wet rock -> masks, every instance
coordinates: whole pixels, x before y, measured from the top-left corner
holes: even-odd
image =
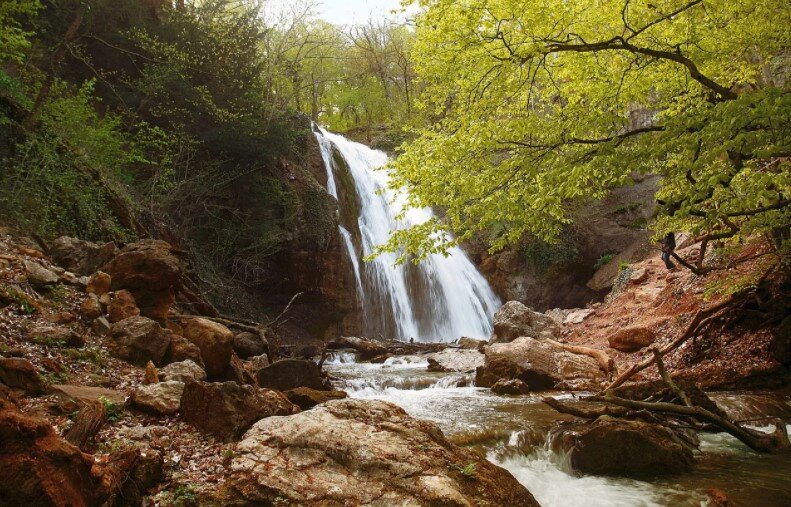
[[[438,370],[429,370],[432,371],[470,372],[474,372],[476,369],[484,364],[484,355],[476,350],[460,349],[453,349],[449,348],[437,353],[431,354],[428,360],[431,367],[432,361],[436,363]]]
[[[166,242],[158,240],[143,240],[127,245],[108,263],[101,269],[112,277],[112,290],[128,289],[133,294],[142,315],[164,323],[170,307],[175,300],[174,288],[179,281],[182,271],[181,253]]]
[[[233,332],[223,325],[207,319],[197,317],[182,321],[184,337],[199,348],[201,357],[209,379],[221,378],[229,366],[231,356],[233,352],[234,336]]]
[[[432,372],[447,372],[448,370],[443,366],[435,359],[431,357],[427,359],[428,364],[427,371]]]
[[[305,410],[315,407],[315,406],[333,400],[347,398],[347,393],[343,391],[319,391],[304,387],[299,388],[290,390],[284,393],[289,400],[294,404]]]
[[[202,431],[210,434],[224,441],[231,441],[237,439],[257,421],[263,418],[278,415],[289,415],[300,411],[281,393],[267,389],[261,389],[250,386],[241,386],[234,382],[213,383],[189,381],[185,385],[180,408],[182,419]]]
[[[691,445],[667,427],[636,420],[616,419],[604,416],[591,423],[574,424],[563,427],[553,440],[553,448],[559,451],[568,453],[570,465],[576,471],[587,474],[634,477],[638,478],[686,472],[692,468],[694,461]]]
[[[472,338],[466,337],[462,337],[459,341],[459,345],[461,349],[476,350],[481,351],[483,346],[488,342],[485,340],[479,340]]]
[[[79,275],[90,275],[115,256],[117,249],[114,243],[107,243],[102,245],[65,236],[55,239],[50,246],[49,253],[55,262],[70,271]]]
[[[56,284],[60,279],[58,275],[52,271],[44,267],[37,262],[29,260],[24,260],[24,264],[27,275],[28,282],[35,288],[42,288]]]
[[[146,385],[141,385],[132,393],[132,403],[139,409],[146,412],[159,415],[171,415],[176,413],[179,409],[185,386],[184,382],[176,381],[165,381]]]
[[[96,271],[90,278],[86,287],[86,293],[93,294],[100,296],[109,292],[111,285],[111,279],[110,275],[101,271]]]
[[[495,394],[502,395],[524,395],[530,393],[530,388],[522,381],[518,379],[514,379],[508,380],[504,379],[500,379],[490,388]]]
[[[104,312],[101,304],[98,297],[94,294],[90,294],[80,306],[80,313],[85,319],[92,320],[102,316]]]
[[[647,346],[653,344],[656,339],[655,333],[651,329],[641,326],[628,326],[620,329],[609,337],[609,344],[611,348],[624,352],[633,352],[638,351]]]
[[[30,361],[20,358],[12,357],[10,358],[0,358],[0,383],[14,389],[19,389],[31,395],[41,394],[44,390],[44,384],[36,368]]]
[[[137,305],[132,293],[126,290],[119,290],[112,294],[108,307],[108,318],[111,323],[115,323],[128,318],[140,315],[140,310]]]
[[[101,505],[106,497],[100,476],[91,472],[94,464],[93,458],[57,435],[54,429],[46,420],[32,417],[21,412],[10,402],[0,399],[0,475],[0,504],[12,506],[74,506]]]
[[[233,349],[241,359],[247,359],[251,357],[266,354],[268,347],[268,343],[258,335],[250,332],[242,332],[234,336]]]
[[[140,316],[134,316],[113,324],[110,330],[110,339],[107,345],[113,355],[128,362],[143,366],[150,360],[156,364],[162,364],[162,360],[170,344],[171,338],[171,332],[161,327],[154,321],[148,318]]]
[[[228,480],[219,495],[221,504],[269,505],[277,501],[297,505],[323,504],[332,505],[439,505],[538,506],[531,494],[508,473],[472,451],[458,447],[448,442],[435,424],[411,418],[400,408],[384,401],[338,400],[288,418],[272,418],[258,421],[238,445]]]
[[[561,381],[580,380],[589,387],[594,388],[604,379],[604,375],[596,361],[590,357],[564,351],[561,347],[550,342],[521,337],[512,342],[493,344],[486,348],[484,365],[476,370],[476,385],[483,387],[492,387],[499,379],[519,379],[526,383],[531,390],[543,390],[552,388]]]
[[[560,329],[557,323],[549,316],[534,311],[517,301],[509,301],[495,312],[493,323],[493,334],[488,343],[508,343],[519,337],[525,336],[541,340],[546,339],[554,339],[559,335]]]
[[[340,349],[351,349],[357,351],[360,360],[365,361],[369,360],[375,357],[380,356],[388,352],[387,348],[381,344],[377,342],[363,338],[355,337],[340,337],[327,344],[327,349],[331,350]]]
[[[159,372],[159,379],[164,382],[169,381],[176,381],[185,382],[189,380],[202,381],[206,379],[206,373],[200,366],[193,361],[188,359],[183,361],[171,363],[164,367]]]
[[[201,357],[201,352],[197,345],[192,343],[181,335],[175,334],[171,336],[171,342],[165,358],[164,363],[182,362],[180,361],[190,360],[202,367],[204,363]]]
[[[326,386],[321,374],[319,367],[314,362],[307,360],[285,359],[276,362],[259,370],[256,375],[259,386],[281,391],[285,391],[302,387],[307,387],[316,390],[324,391],[331,390]]]

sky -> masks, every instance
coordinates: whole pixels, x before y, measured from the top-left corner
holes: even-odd
[[[316,3],[315,12],[318,18],[323,19],[331,23],[339,25],[347,25],[364,23],[370,19],[380,20],[384,18],[400,21],[405,19],[404,14],[392,14],[393,10],[401,11],[401,0],[313,0],[309,3]],[[268,0],[267,4],[272,12],[277,12],[281,9],[287,9],[294,6],[291,0]],[[414,12],[416,7],[410,10]]]

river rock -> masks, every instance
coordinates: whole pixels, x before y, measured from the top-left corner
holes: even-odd
[[[137,316],[141,313],[131,292],[127,290],[120,290],[113,293],[110,301],[108,305],[108,317],[110,322],[113,323],[132,317]]]
[[[119,358],[140,366],[145,366],[147,362],[151,361],[155,364],[162,364],[162,360],[170,344],[172,332],[162,328],[157,322],[142,316],[133,316],[113,324],[110,330],[110,339],[107,344],[112,354]]]
[[[278,501],[290,505],[420,505],[533,507],[538,505],[530,493],[508,473],[474,452],[451,444],[434,423],[411,418],[398,406],[383,401],[337,400],[287,418],[279,417],[260,420],[250,429],[238,445],[227,482],[219,494],[220,503],[239,505],[270,505]]]
[[[56,273],[44,267],[37,262],[29,260],[24,260],[24,266],[27,273],[27,280],[33,287],[38,288],[46,287],[58,283],[59,277]]]
[[[108,263],[101,269],[112,277],[112,290],[128,289],[132,292],[142,315],[164,323],[170,307],[175,300],[175,287],[179,281],[182,271],[181,253],[165,241],[148,239],[128,244]]]
[[[16,357],[0,358],[0,383],[14,389],[19,389],[29,394],[41,394],[44,390],[44,384],[35,366],[28,360]]]
[[[284,392],[285,396],[294,404],[305,410],[312,408],[317,405],[333,400],[339,399],[343,399],[347,397],[347,393],[343,391],[319,391],[305,387],[301,387]]]
[[[159,370],[159,377],[162,382],[173,381],[187,382],[188,380],[201,381],[206,380],[206,373],[200,366],[193,361],[188,359],[183,361],[171,363]]]
[[[90,275],[114,257],[117,252],[117,248],[114,243],[106,243],[102,245],[69,237],[63,236],[53,241],[50,246],[49,254],[56,263],[70,271],[79,275]]]
[[[499,343],[490,345],[486,348],[484,365],[476,370],[476,386],[491,387],[500,379],[519,379],[526,383],[531,390],[543,390],[552,388],[561,381],[580,381],[592,387],[597,387],[600,382],[604,380],[604,376],[598,364],[593,358],[564,351],[560,346],[547,341],[542,341],[527,337],[521,337],[509,343]]]
[[[266,341],[262,339],[259,335],[251,332],[242,332],[234,336],[233,343],[233,349],[241,359],[247,359],[251,357],[266,354],[268,347]]]
[[[537,339],[554,339],[559,335],[560,329],[557,323],[549,316],[534,311],[517,301],[510,301],[505,304],[495,313],[493,321],[493,333],[488,343],[508,343],[519,337],[525,336]]]
[[[475,349],[471,350],[467,349],[455,349],[449,348],[440,352],[432,354],[428,357],[429,362],[434,361],[439,369],[433,371],[468,372],[474,372],[476,369],[484,364],[484,355]]]
[[[240,385],[234,382],[215,383],[188,381],[185,386],[181,401],[180,411],[183,420],[199,429],[224,441],[231,441],[237,439],[258,420],[272,416],[290,415],[300,411],[283,394],[273,390],[256,388],[248,385]]]
[[[366,361],[378,356],[388,353],[387,347],[377,342],[363,338],[355,337],[340,337],[326,344],[328,349],[352,349],[358,352],[360,360]]]
[[[213,379],[221,377],[229,367],[231,356],[233,352],[234,336],[233,332],[223,325],[207,319],[197,317],[182,321],[184,337],[199,348],[208,378]]]
[[[256,377],[259,386],[282,391],[286,391],[302,387],[307,387],[315,390],[324,391],[332,390],[325,383],[322,377],[320,368],[312,361],[308,360],[288,359],[284,359],[258,370]]]
[[[636,352],[647,346],[653,344],[656,339],[655,333],[649,328],[638,325],[621,328],[609,337],[608,341],[611,348],[624,352]]]
[[[52,426],[45,420],[22,413],[14,404],[0,397],[0,475],[0,504],[11,506],[76,506],[101,505],[106,497],[100,476],[92,472],[94,461],[92,456],[83,453],[76,447],[57,435]]]
[[[694,461],[691,445],[667,427],[638,420],[616,419],[604,416],[591,423],[572,424],[565,427],[553,438],[553,449],[568,454],[569,463],[574,470],[586,474],[633,477],[638,478],[686,472],[692,468]]]
[[[508,380],[504,379],[500,379],[490,388],[495,394],[502,395],[524,395],[530,393],[530,388],[522,381],[518,379],[514,379]]]
[[[170,380],[144,385],[139,385],[132,395],[132,403],[139,409],[143,411],[159,415],[171,415],[176,413],[179,409],[185,386],[184,382]]]
[[[86,293],[93,294],[100,296],[110,291],[112,281],[110,275],[101,271],[96,271],[90,278],[86,287]]]

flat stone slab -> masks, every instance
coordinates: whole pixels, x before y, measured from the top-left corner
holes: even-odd
[[[80,403],[87,403],[95,401],[102,397],[107,399],[114,404],[123,404],[128,396],[124,392],[106,388],[77,385],[56,384],[51,386],[50,390],[55,393],[64,395]]]

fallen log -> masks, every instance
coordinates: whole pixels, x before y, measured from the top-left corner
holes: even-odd
[[[66,433],[64,437],[67,441],[79,448],[83,449],[88,442],[94,438],[106,421],[106,410],[103,404],[98,401],[93,401],[82,406],[72,426]]]

